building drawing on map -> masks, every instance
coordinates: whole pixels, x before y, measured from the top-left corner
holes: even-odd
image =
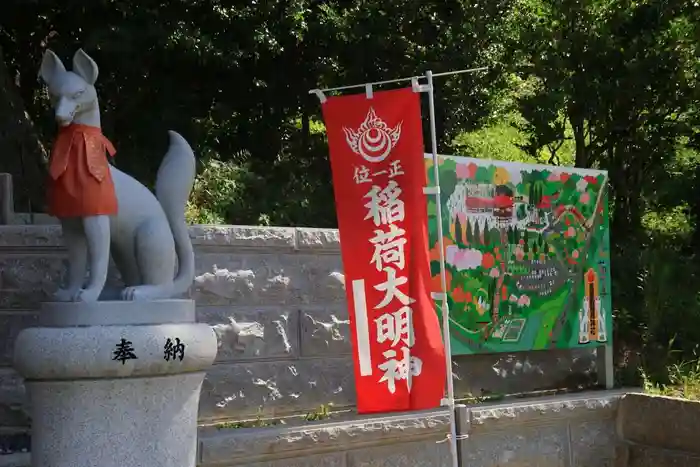
[[[579,343],[587,343],[591,341],[606,342],[607,336],[606,323],[598,288],[599,288],[598,275],[592,268],[585,273],[585,293],[582,302],[582,306],[579,313]]]

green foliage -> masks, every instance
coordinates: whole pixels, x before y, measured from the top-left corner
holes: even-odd
[[[700,359],[695,359],[673,364],[668,368],[668,379],[666,383],[660,383],[656,381],[643,370],[641,371],[641,375],[644,391],[650,394],[684,398],[697,401],[700,400]]]
[[[538,151],[533,155],[523,150],[528,143],[528,133],[520,128],[525,126],[525,121],[518,112],[513,112],[503,118],[475,131],[461,133],[453,140],[451,146],[455,155],[484,159],[491,159],[514,162],[533,163],[549,163],[551,155],[546,149]],[[558,152],[557,164],[569,166],[573,165],[573,144],[568,140],[563,142]]]
[[[193,218],[214,221],[284,225],[335,226],[329,168],[318,99],[307,94],[310,88],[355,83],[423,73],[429,68],[438,72],[503,62],[506,51],[500,45],[506,32],[499,26],[510,12],[510,1],[498,0],[477,5],[461,2],[311,1],[307,0],[252,2],[183,0],[145,4],[137,8],[124,1],[80,2],[6,0],[0,20],[0,42],[11,77],[15,77],[22,98],[45,143],[49,143],[55,131],[44,90],[36,77],[44,48],[51,47],[68,63],[72,52],[82,46],[101,66],[98,84],[105,134],[117,145],[117,165],[151,186],[166,147],[168,129],[175,129],[188,139],[206,168],[210,158],[238,168],[235,191],[249,201],[243,208],[236,199],[226,208],[220,199],[216,207],[200,206]],[[437,96],[437,116],[443,145],[463,131],[476,129],[490,114],[508,83],[498,65],[487,72],[440,78],[441,91]],[[211,174],[220,169],[211,169],[204,183],[212,185]]]
[[[332,413],[331,410],[333,406],[332,402],[327,404],[322,404],[318,409],[313,412],[308,413],[305,418],[306,421],[318,421],[325,420],[331,417]]]
[[[203,162],[203,167],[196,179],[187,207],[186,216],[190,223],[203,224],[221,224],[231,217],[231,210],[238,213],[238,208],[245,208],[247,201],[245,197],[245,189],[254,182],[255,177],[246,166],[237,166],[232,161],[222,162],[213,158]]]

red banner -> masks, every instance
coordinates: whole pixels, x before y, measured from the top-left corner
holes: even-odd
[[[374,93],[370,100],[363,94],[328,98],[322,107],[327,131],[353,344],[358,413],[367,413],[419,410],[438,407],[444,395],[446,374],[444,348],[437,316],[430,294],[430,270],[428,249],[426,196],[423,192],[426,182],[420,106],[420,95],[408,88]]]

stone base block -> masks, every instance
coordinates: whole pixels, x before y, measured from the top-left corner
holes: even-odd
[[[153,467],[194,466],[196,461],[197,443],[197,429],[196,424],[199,396],[204,372],[157,377],[71,381],[28,382],[27,386],[33,405],[32,461],[34,466],[55,467],[99,466],[104,467],[144,466]],[[84,459],[80,464],[76,464],[76,459]]]

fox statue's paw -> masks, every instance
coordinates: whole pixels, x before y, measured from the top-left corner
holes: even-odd
[[[76,289],[72,289],[60,288],[52,296],[53,300],[60,302],[66,302],[73,301],[73,298],[76,292]]]
[[[95,288],[91,289],[90,287],[85,289],[80,289],[74,293],[73,298],[72,296],[72,301],[79,302],[94,302],[98,300],[101,290]]]
[[[122,300],[129,301],[135,301],[154,300],[171,298],[171,291],[172,287],[168,285],[140,285],[138,286],[126,287],[122,292]]]
[[[129,301],[136,301],[142,299],[140,291],[139,292],[140,287],[136,286],[131,287],[127,287],[122,291],[121,296],[122,300]]]

